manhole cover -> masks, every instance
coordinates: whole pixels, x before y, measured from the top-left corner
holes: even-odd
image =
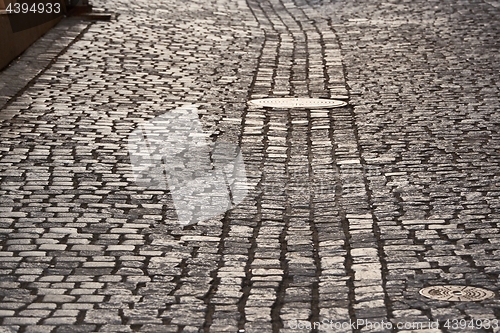
[[[455,285],[442,285],[438,286],[434,286],[423,288],[418,292],[423,296],[432,299],[446,301],[480,301],[494,297],[495,294],[491,291],[484,289],[475,287]]]
[[[347,103],[343,101],[332,99],[303,98],[267,98],[263,99],[258,99],[249,101],[249,103],[260,106],[266,107],[289,108],[330,108],[341,107],[347,105]]]

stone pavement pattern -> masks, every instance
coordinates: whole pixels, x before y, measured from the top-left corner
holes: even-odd
[[[500,148],[498,133],[498,7],[494,1],[397,1],[237,0],[180,1],[156,2],[96,1],[94,6],[120,13],[115,21],[94,23],[1,111],[5,115],[0,132],[1,297],[1,332],[238,332],[334,332],[348,329],[292,329],[298,320],[304,323],[364,319],[374,322],[426,322],[430,320],[500,318],[497,299],[474,303],[435,302],[418,295],[420,287],[445,283],[474,285],[497,291],[499,267],[497,243],[499,215],[498,167]],[[237,143],[244,154],[250,194],[240,205],[221,216],[184,228],[177,223],[174,205],[168,192],[141,187],[134,182],[126,140],[137,125],[185,104],[199,104],[202,124],[213,140]],[[272,109],[246,105],[249,99],[272,96],[325,97],[349,94],[351,107],[335,109]],[[453,332],[443,328],[426,332]],[[352,331],[371,331],[366,326]]]
[[[90,24],[90,22],[83,22],[78,19],[66,19],[46,33],[44,36],[32,44],[23,54],[13,61],[8,67],[4,68],[0,74],[0,109],[4,108],[9,101],[13,101],[16,95],[21,94],[30,81],[41,75],[46,68],[77,39],[83,33]],[[19,110],[13,108],[8,113],[5,109],[0,115],[0,119],[8,119]]]
[[[421,298],[416,292],[424,286],[442,284],[471,285],[497,291],[500,263],[498,255],[499,219],[499,169],[500,155],[499,118],[499,43],[498,2],[468,1],[389,2],[383,3],[365,1],[353,2],[331,2],[325,12],[332,17],[332,24],[341,44],[358,136],[375,223],[384,274],[384,288],[390,317],[407,321],[479,319],[500,319],[498,300],[450,304]],[[448,331],[478,331],[471,328],[448,329]]]

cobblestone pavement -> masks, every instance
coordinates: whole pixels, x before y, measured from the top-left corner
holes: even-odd
[[[471,285],[498,292],[500,199],[498,165],[500,161],[499,118],[499,3],[493,0],[433,1],[224,0],[114,1],[97,0],[93,6],[118,13],[116,20],[71,26],[72,40],[54,46],[49,66],[16,93],[11,87],[13,69],[0,74],[3,101],[8,101],[0,112],[0,241],[0,332],[44,333],[95,332],[500,332],[498,327],[446,327],[446,321],[500,319],[498,296],[481,302],[450,302],[430,300],[418,294],[421,287],[443,284]],[[187,104],[197,104],[203,128],[213,141],[239,144],[244,157],[248,189],[245,200],[224,214],[186,227],[179,225],[171,193],[136,184],[128,150],[128,137],[138,125]],[[348,94],[350,106],[336,109],[264,108],[246,104],[249,99],[268,97],[329,97]],[[372,325],[366,323],[393,323],[393,327]],[[360,321],[366,325],[334,326]]]

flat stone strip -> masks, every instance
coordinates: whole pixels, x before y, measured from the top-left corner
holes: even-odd
[[[280,332],[289,332],[299,320],[306,328],[311,318],[323,320],[347,321],[351,318],[374,318],[387,321],[381,264],[378,254],[377,238],[374,233],[374,220],[370,212],[358,145],[350,111],[344,111],[334,118],[334,133],[332,139],[335,155],[334,163],[340,171],[337,176],[344,181],[339,201],[340,209],[346,212],[351,253],[345,253],[342,238],[326,247],[319,246],[321,264],[320,295],[326,294],[332,287],[345,292],[345,298],[336,296],[328,301],[319,301],[320,316],[316,318],[310,311],[315,307],[294,310],[296,304],[310,298],[314,288],[298,288],[296,284],[290,283],[284,292],[285,296],[281,311],[283,327]],[[279,0],[255,3],[249,2],[266,33],[267,48],[262,51],[264,62],[256,74],[256,85],[251,98],[275,96],[324,96],[330,94],[346,94],[340,50],[335,34],[325,21],[315,24],[291,2],[286,2],[286,10]],[[301,218],[291,220],[287,241],[289,261],[289,274],[300,278],[300,273],[294,271],[295,263],[301,263],[304,270],[313,264],[308,256],[293,253],[294,248],[306,247],[309,242],[306,235],[292,237],[294,225],[305,231],[308,227],[302,222],[309,215],[301,210],[296,210]],[[302,171],[306,179],[308,160],[292,154],[288,168],[307,167]],[[297,152],[307,149],[308,143],[300,141],[300,137],[292,141],[290,149]],[[314,122],[310,129],[327,130],[323,137],[328,137],[331,124]],[[297,117],[292,119],[291,127],[304,126],[309,126],[310,119]],[[336,223],[332,223],[319,237],[335,237],[331,232]],[[352,290],[348,291],[346,283],[348,279],[346,269],[353,272]],[[320,119],[324,115],[316,110],[310,114],[312,119]],[[323,197],[323,201],[335,200],[335,192]],[[294,204],[304,208],[311,204],[298,201]],[[349,311],[347,305],[349,293],[353,293]],[[346,267],[345,256],[349,257],[352,263],[350,267]],[[278,162],[280,154],[268,155]],[[319,226],[320,216],[314,218],[314,224]],[[250,331],[258,328],[249,324]],[[309,131],[304,128],[296,134]],[[307,285],[307,278],[302,283],[303,287]],[[290,70],[286,63],[293,64]],[[250,112],[257,112],[251,106]]]

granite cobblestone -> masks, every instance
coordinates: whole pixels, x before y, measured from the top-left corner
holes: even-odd
[[[343,332],[347,331],[321,328],[294,329],[293,324],[364,319],[376,322],[407,322],[469,318],[500,318],[497,298],[481,302],[456,303],[428,300],[417,293],[423,286],[443,284],[475,285],[498,292],[498,150],[498,43],[498,7],[482,0],[401,2],[305,0],[175,0],[155,3],[95,0],[93,6],[120,14],[109,22],[78,23],[74,19],[64,21],[0,76],[0,268],[0,332]],[[248,195],[232,210],[185,228],[178,223],[171,192],[144,187],[135,182],[126,138],[139,124],[186,104],[198,104],[200,122],[211,140],[231,142],[240,146],[245,161]],[[269,108],[246,104],[249,99],[272,97],[328,97],[348,95],[350,105],[339,109]],[[28,79],[11,79],[38,57]],[[352,332],[396,332],[364,326]],[[453,332],[457,330],[428,329],[421,332]]]

